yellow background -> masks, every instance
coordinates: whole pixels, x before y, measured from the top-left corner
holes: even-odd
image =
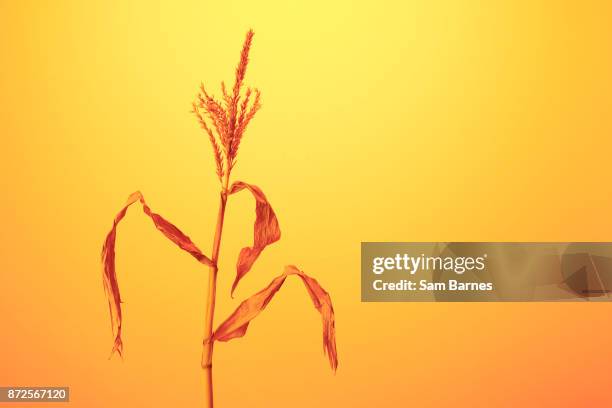
[[[424,1],[150,2],[37,2],[0,1],[1,238],[0,243],[1,385],[69,385],[73,407],[203,406],[200,359],[207,270],[166,240],[137,207],[130,210],[117,235],[117,268],[124,301],[125,360],[107,359],[111,346],[110,320],[102,287],[99,250],[113,218],[131,192],[141,190],[152,207],[190,235],[209,254],[218,195],[210,146],[189,111],[200,80],[218,94],[220,80],[231,81],[246,29],[256,30],[246,82],[262,89],[264,106],[246,133],[234,178],[262,186],[277,213],[284,237],[266,251],[238,288],[236,300],[228,297],[238,250],[252,241],[253,199],[245,192],[230,199],[222,247],[217,321],[282,270],[282,265],[293,262],[315,277],[331,293],[336,311],[340,367],[335,377],[322,354],[320,320],[298,279],[289,281],[244,338],[215,347],[215,392],[218,407],[405,406],[421,407],[610,406],[611,311],[609,304],[362,304],[359,299],[359,253],[361,241],[537,240],[612,240],[610,138],[612,127],[612,7],[605,1]]]

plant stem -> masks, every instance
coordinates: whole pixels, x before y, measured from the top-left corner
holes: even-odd
[[[228,181],[226,178],[226,183],[220,194],[220,201],[216,227],[213,246],[212,257],[213,266],[210,267],[209,277],[208,292],[206,308],[203,352],[202,355],[202,364],[205,374],[205,408],[213,408],[213,390],[212,369],[213,343],[210,339],[212,338],[216,292],[216,285],[218,269],[217,263],[219,255],[226,203],[227,203],[227,185]]]

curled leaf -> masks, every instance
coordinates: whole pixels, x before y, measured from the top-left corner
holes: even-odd
[[[225,341],[244,336],[250,323],[267,305],[282,286],[287,276],[296,275],[300,277],[306,288],[316,309],[320,312],[323,324],[323,349],[329,360],[332,370],[336,370],[338,362],[335,338],[335,323],[334,312],[330,296],[319,284],[316,280],[310,277],[296,267],[290,265],[285,267],[283,274],[275,278],[267,287],[253,295],[241,303],[238,307],[217,329],[213,334],[212,340]]]
[[[109,306],[113,334],[115,337],[111,355],[116,351],[121,355],[123,347],[121,337],[122,323],[121,298],[116,275],[115,264],[115,252],[116,230],[119,223],[125,216],[129,206],[138,201],[142,204],[144,213],[150,217],[157,229],[178,246],[189,253],[200,262],[211,267],[214,263],[201,252],[188,236],[187,236],[175,226],[158,214],[152,212],[146,203],[143,196],[140,192],[134,192],[128,199],[125,205],[115,217],[112,228],[107,235],[103,246],[101,255],[103,267],[103,283]]]
[[[274,212],[261,189],[257,186],[238,181],[234,183],[229,190],[229,194],[234,194],[246,188],[250,190],[256,201],[256,219],[254,225],[254,242],[252,247],[244,247],[240,252],[237,263],[237,275],[232,285],[231,292],[232,296],[237,285],[242,278],[251,268],[265,247],[279,240],[281,235],[279,224]]]

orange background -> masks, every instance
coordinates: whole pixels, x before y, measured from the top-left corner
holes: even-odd
[[[218,194],[210,146],[188,110],[201,80],[218,93],[220,79],[230,82],[246,29],[256,30],[247,82],[262,89],[264,106],[247,131],[234,177],[261,186],[277,212],[284,235],[280,242],[268,248],[230,301],[229,289],[239,248],[251,243],[254,203],[246,192],[230,198],[221,255],[217,321],[281,271],[284,264],[295,263],[312,275],[331,293],[336,311],[340,368],[334,377],[321,353],[320,320],[299,280],[290,280],[243,338],[215,347],[215,390],[217,407],[269,406],[560,407],[611,406],[609,370],[612,311],[609,304],[360,304],[359,259],[360,241],[447,241],[451,240],[524,241],[612,240],[610,138],[612,127],[612,5],[602,1],[451,1],[369,2],[312,0],[301,2],[58,2],[0,1],[1,186],[0,303],[2,318],[0,385],[70,385],[73,407],[203,406],[200,360],[207,270],[160,235],[138,208],[131,209],[118,232],[117,265],[124,303],[125,359],[106,360],[111,347],[110,319],[102,287],[99,250],[114,216],[131,192],[141,189],[152,208],[186,231],[201,248],[211,248]]]

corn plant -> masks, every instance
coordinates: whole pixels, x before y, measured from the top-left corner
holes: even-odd
[[[272,280],[269,285],[242,302],[235,311],[213,330],[217,292],[218,262],[226,206],[229,197],[245,189],[249,191],[256,201],[253,245],[242,249],[238,256],[235,276],[231,289],[232,296],[240,280],[248,273],[259,256],[266,247],[280,239],[280,229],[276,215],[262,190],[255,185],[240,181],[230,182],[231,172],[235,165],[239,147],[247,126],[261,107],[260,91],[256,89],[247,88],[243,92],[243,82],[249,60],[249,54],[254,34],[252,30],[247,33],[235,74],[235,83],[230,91],[222,82],[222,100],[208,94],[203,84],[192,106],[192,110],[200,126],[211,143],[220,190],[219,205],[211,256],[205,255],[186,234],[159,214],[152,212],[140,191],[130,195],[125,205],[115,217],[112,228],[107,235],[102,249],[103,283],[108,302],[114,340],[111,357],[115,352],[123,356],[121,299],[115,267],[115,246],[117,227],[126,214],[128,207],[137,202],[141,203],[144,213],[152,220],[155,227],[171,241],[208,268],[208,284],[201,366],[205,374],[205,397],[206,407],[213,407],[213,347],[216,341],[226,342],[245,335],[250,322],[264,309],[289,276],[294,275],[301,279],[315,307],[321,313],[323,324],[323,351],[328,357],[332,370],[336,370],[338,363],[335,339],[335,321],[331,298],[318,282],[293,265],[286,266],[282,274]]]

